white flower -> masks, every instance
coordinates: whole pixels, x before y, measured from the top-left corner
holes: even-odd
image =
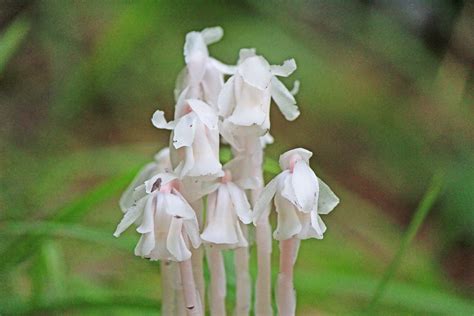
[[[281,65],[270,65],[264,57],[255,54],[255,50],[245,49],[240,50],[240,57],[235,74],[227,80],[222,89],[218,99],[219,116],[224,118],[222,123],[223,135],[229,143],[233,144],[233,138],[237,136],[255,135],[262,136],[270,129],[270,107],[271,99],[273,99],[287,120],[291,121],[297,118],[300,114],[295,99],[292,94],[276,76],[282,76],[287,77],[296,70],[296,64],[294,59],[287,60]]]
[[[142,168],[134,179],[123,194],[119,202],[121,210],[125,213],[141,196],[137,196],[143,193],[139,191],[135,191],[136,188],[154,175],[161,172],[170,172],[172,169],[170,158],[170,153],[169,148],[166,147],[158,152],[154,157],[154,161],[149,163]]]
[[[141,198],[136,201],[134,205],[128,208],[122,220],[119,224],[114,234],[117,237],[131,225],[134,223],[138,226],[137,231],[142,235],[135,249],[135,255],[156,260],[162,260],[183,261],[191,258],[191,253],[188,247],[188,238],[194,248],[200,247],[201,241],[199,235],[199,228],[195,213],[194,211],[177,189],[176,176],[170,173],[160,173],[155,175],[135,189],[140,192]]]
[[[254,208],[254,222],[255,224],[273,198],[278,216],[278,223],[273,235],[276,240],[285,240],[294,237],[301,239],[313,238],[322,239],[326,228],[319,214],[327,214],[335,208],[340,200],[323,181],[316,176],[309,166],[309,160],[313,153],[305,149],[300,148],[289,151],[280,156],[280,167],[284,171],[267,184],[264,189]]]
[[[213,27],[204,29],[200,32],[191,32],[187,34],[184,47],[184,53],[186,66],[180,73],[176,82],[175,97],[177,104],[175,115],[175,120],[185,114],[184,111],[183,100],[191,98],[201,99],[217,110],[217,101],[218,95],[224,83],[224,74],[230,74],[234,72],[234,67],[225,65],[210,56],[208,50],[207,46],[220,40],[223,35],[223,31],[221,27]]]
[[[216,191],[208,195],[207,220],[206,227],[201,235],[202,241],[220,245],[226,248],[247,247],[248,243],[243,233],[241,226],[243,224],[248,224],[252,221],[250,205],[245,192],[246,186],[250,184],[249,179],[242,179],[239,169],[241,163],[240,159],[234,159],[224,166],[225,174],[221,179]]]
[[[215,177],[222,176],[222,166],[219,161],[219,142],[218,119],[217,114],[209,105],[202,101],[195,99],[189,99],[185,101],[186,109],[186,114],[179,118],[170,122],[166,122],[163,111],[158,110],[153,115],[152,122],[156,128],[172,129],[170,151],[171,161],[176,173],[182,178],[186,176],[195,177],[206,177],[210,178]]]

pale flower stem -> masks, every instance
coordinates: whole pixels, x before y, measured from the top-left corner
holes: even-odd
[[[234,259],[236,275],[236,299],[235,316],[245,316],[249,315],[251,302],[251,281],[249,271],[249,251],[248,247],[243,247],[235,249],[234,254]],[[244,234],[247,239],[248,237],[248,229],[246,225],[241,225]]]
[[[212,316],[226,316],[226,307],[225,303],[226,293],[226,276],[224,262],[222,252],[214,247],[211,246],[206,248],[207,255],[210,274],[211,283],[210,294],[210,311]]]
[[[204,254],[203,245],[198,248],[191,248],[192,255],[191,259],[193,268],[193,273],[196,283],[202,305],[203,310],[205,310],[205,284],[203,263],[204,261]],[[196,200],[190,204],[195,211],[199,226],[200,231],[202,232],[203,226],[203,199]]]
[[[293,270],[297,255],[299,244],[299,239],[293,238],[280,241],[280,268],[276,293],[277,305],[279,316],[291,316],[295,315],[296,307],[296,295],[293,283]]]
[[[175,300],[176,293],[174,281],[174,267],[170,261],[161,260],[160,265],[161,269],[162,301],[162,315],[171,316],[176,315]]]
[[[268,219],[270,211],[270,206],[268,208],[258,221],[256,227],[257,262],[258,268],[258,272],[256,282],[255,314],[261,316],[272,316],[273,312],[271,302],[271,262],[272,242],[271,227]],[[258,199],[263,188],[253,189],[251,193],[252,205],[255,205],[257,199]],[[260,165],[257,175],[261,178],[261,183],[263,183],[263,173]]]
[[[172,276],[175,278],[173,286],[174,285],[172,289],[176,292],[175,299],[175,312],[174,316],[179,316],[184,315],[186,314],[186,310],[184,301],[184,297],[183,284],[181,277],[180,269],[178,269],[178,263],[174,262],[171,262],[171,263],[173,267],[173,272]],[[169,315],[165,315],[163,316],[167,316]]]
[[[192,269],[192,264],[190,259],[180,262],[179,263],[180,273],[182,281],[183,286],[184,304],[185,302],[186,312],[188,316],[204,316],[203,312],[201,308],[200,299],[197,291]]]

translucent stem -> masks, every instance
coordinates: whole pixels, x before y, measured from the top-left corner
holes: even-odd
[[[212,316],[222,316],[226,315],[226,308],[225,304],[226,292],[226,276],[224,262],[221,250],[219,250],[211,246],[206,248],[209,268],[211,280],[210,299],[210,310]]]
[[[236,275],[236,299],[235,316],[245,316],[249,315],[251,302],[251,281],[249,271],[249,251],[248,247],[244,247],[235,249],[234,254],[234,259]],[[248,240],[248,230],[246,225],[241,225],[245,236]]]
[[[179,263],[180,273],[182,281],[184,301],[187,315],[190,316],[204,316],[201,305],[200,300],[194,279],[192,265],[191,260],[187,260]]]
[[[191,249],[192,255],[191,259],[193,268],[193,273],[194,277],[197,287],[202,305],[203,310],[205,310],[205,285],[203,264],[204,258],[204,251],[202,246],[196,249],[194,248]],[[204,209],[203,200],[199,199],[191,204],[196,213],[200,230],[202,233],[203,225],[203,213]]]
[[[175,271],[172,261],[166,261],[162,260],[160,263],[161,270],[162,300],[162,305],[161,309],[162,311],[162,315],[171,316],[177,315],[176,312],[176,293],[174,281]]]
[[[269,221],[270,206],[260,218],[256,226],[257,263],[258,267],[258,272],[256,282],[256,290],[255,311],[256,315],[267,316],[273,315],[273,312],[271,302],[271,262],[272,242],[271,227]],[[260,158],[259,164],[254,167],[255,176],[259,177],[263,186],[263,173],[262,169],[263,159],[263,149],[259,146],[255,146],[255,155]],[[254,205],[261,193],[263,187],[256,189],[252,190],[251,195],[252,205]]]
[[[280,267],[276,294],[278,311],[280,316],[291,316],[295,315],[296,307],[296,295],[293,283],[293,270],[297,255],[299,244],[299,240],[295,238],[280,241]]]

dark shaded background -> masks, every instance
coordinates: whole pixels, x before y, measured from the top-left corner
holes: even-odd
[[[386,314],[472,314],[474,281],[474,133],[473,116],[474,6],[468,1],[232,1],[23,1],[5,0],[0,2],[0,254],[0,304],[6,313],[24,311],[35,313],[63,310],[101,314],[104,307],[116,314],[155,312],[160,296],[158,265],[133,257],[133,245],[137,236],[131,230],[122,241],[110,236],[121,215],[116,202],[132,173],[166,143],[168,135],[151,127],[150,116],[158,107],[172,113],[174,81],[183,64],[182,48],[186,32],[216,25],[224,27],[224,39],[211,47],[211,53],[225,63],[235,63],[240,47],[254,47],[274,64],[294,56],[299,68],[288,83],[297,78],[302,84],[297,98],[303,115],[295,122],[287,123],[277,111],[272,111],[272,133],[277,142],[268,149],[268,156],[275,158],[289,148],[303,146],[315,152],[314,167],[342,198],[341,206],[326,219],[330,231],[324,241],[307,241],[302,247],[296,279],[301,314],[341,314],[364,309],[379,278],[399,245],[400,237],[436,170],[445,171],[444,189],[379,307]],[[229,307],[235,293],[229,288]]]

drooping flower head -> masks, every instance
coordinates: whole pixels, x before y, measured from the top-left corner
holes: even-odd
[[[289,151],[281,155],[279,161],[282,172],[267,184],[255,206],[254,211],[254,223],[257,223],[259,217],[262,216],[267,205],[274,199],[278,220],[277,227],[273,235],[276,240],[284,240],[295,237],[301,239],[315,238],[322,239],[326,228],[319,214],[327,214],[335,208],[340,200],[325,183],[317,177],[309,165],[309,160],[313,154],[309,151],[302,148],[298,148]]]
[[[276,76],[287,77],[297,69],[294,59],[287,60],[281,65],[270,65],[264,57],[256,54],[254,49],[242,49],[235,74],[227,80],[223,87],[218,100],[219,115],[223,118],[221,134],[233,147],[239,147],[237,143],[239,136],[263,136],[270,128],[270,104],[273,99],[287,120],[293,121],[300,115],[295,99],[292,94]]]
[[[209,56],[208,45],[218,42],[223,37],[223,31],[221,27],[211,27],[198,32],[194,31],[187,34],[184,47],[184,54],[186,66],[180,73],[176,82],[175,97],[177,104],[175,114],[175,120],[185,114],[185,108],[183,101],[190,98],[200,99],[207,103],[212,107],[217,110],[217,99],[224,83],[224,74],[229,74],[233,72],[233,67],[225,65],[217,60]]]
[[[257,182],[253,179],[241,173],[242,159],[237,158],[230,161],[224,167],[224,176],[218,179],[218,185],[215,191],[208,195],[207,222],[201,237],[204,242],[216,244],[224,248],[247,247],[248,243],[242,230],[241,225],[248,224],[252,221],[250,204],[244,190],[254,188]]]
[[[176,173],[181,178],[186,176],[193,177],[217,177],[222,175],[222,166],[219,161],[219,141],[218,118],[216,112],[207,104],[201,100],[193,99],[189,99],[185,101],[186,109],[186,114],[175,120],[170,122],[166,122],[163,111],[158,110],[153,115],[152,122],[155,127],[159,128],[172,130],[170,150],[171,161]]]
[[[199,228],[195,213],[194,211],[178,190],[179,186],[175,175],[171,173],[159,173],[147,180],[135,189],[140,197],[132,206],[128,208],[122,220],[119,224],[114,234],[117,237],[130,226],[134,223],[137,227],[137,231],[142,235],[135,249],[135,255],[155,260],[168,260],[181,262],[190,258],[189,241],[195,249],[200,246],[201,242],[199,235]]]

